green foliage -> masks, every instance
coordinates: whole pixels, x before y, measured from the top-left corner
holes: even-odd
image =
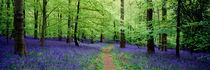
[[[136,44],[141,46],[146,44],[146,40],[150,39],[148,35],[153,35],[155,39],[155,44],[159,44],[159,34],[163,33],[167,33],[167,47],[175,48],[176,44],[176,18],[177,0],[153,0],[150,4],[145,0],[125,0],[125,17],[124,24],[123,28],[121,25],[120,12],[120,0],[81,0],[80,11],[78,23],[78,38],[82,38],[82,34],[89,39],[93,37],[95,41],[99,39],[102,32],[105,39],[112,39],[116,31],[117,40],[120,40],[120,29],[124,29],[125,31],[126,42],[132,44]],[[203,50],[208,50],[209,34],[208,29],[209,31],[209,22],[208,18],[209,14],[208,4],[207,0],[182,0],[181,12],[182,30],[181,32],[182,48],[192,49],[196,51]],[[70,15],[71,25],[70,34],[73,39],[74,27],[76,21],[77,11],[77,0],[70,0],[71,2],[69,4],[68,0],[49,0],[47,4],[47,17],[46,38],[53,38],[58,37],[59,31],[58,33],[59,28],[62,32],[62,37],[67,37],[68,25],[68,18]],[[34,9],[38,10],[38,36],[40,38],[43,19],[42,14],[42,0],[37,0],[40,2],[34,2],[34,0],[24,0],[25,20],[25,29],[26,35],[33,36],[35,28],[34,27],[35,20],[34,17]],[[12,36],[13,26],[14,6],[11,0],[2,0],[4,3],[0,2],[0,34],[6,34],[6,25],[9,24],[9,32]],[[147,23],[146,19],[147,15],[146,10],[149,8],[153,8],[153,20],[149,22],[151,22],[153,26],[154,30],[150,30],[147,27]],[[164,2],[167,9],[167,16],[162,16],[162,7],[164,6]],[[201,26],[204,28],[198,28],[201,30],[195,30],[196,26]],[[7,8],[7,1],[10,1],[10,8]],[[162,17],[165,17],[167,19],[164,21],[162,21]],[[58,14],[62,15],[62,18],[59,18]],[[153,34],[148,33],[153,31]],[[113,26],[115,22],[115,27]],[[194,36],[190,38],[193,34]],[[201,10],[201,15],[200,13]]]

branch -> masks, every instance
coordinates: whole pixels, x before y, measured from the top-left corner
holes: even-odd
[[[60,6],[57,6],[53,8],[54,9],[50,11],[50,13],[45,17],[48,18],[49,17],[51,13],[59,7]]]

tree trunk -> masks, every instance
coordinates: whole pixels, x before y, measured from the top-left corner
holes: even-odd
[[[22,1],[24,2],[23,5],[24,10],[23,8],[24,20],[23,18],[24,21],[24,28],[25,28],[25,1],[27,0]],[[25,29],[24,30],[24,37],[26,37],[26,33]]]
[[[71,19],[70,14],[70,10],[69,8],[68,21],[68,25],[67,38],[66,42],[69,43],[70,43],[70,42],[71,38],[70,40],[71,35],[70,37],[71,24]],[[69,7],[71,5],[71,1],[69,0],[68,0],[69,2]]]
[[[151,8],[147,9],[147,22],[148,26],[147,26],[150,31],[151,29],[151,31],[148,36],[149,36],[149,39],[147,41],[147,52],[150,53],[155,53],[154,44],[154,39],[152,35],[153,31],[153,27],[151,22],[152,20],[153,12],[152,8]],[[149,2],[150,7],[152,6],[151,2],[153,2],[151,0],[147,0],[148,4]]]
[[[10,8],[10,0],[8,0],[7,3],[7,19],[8,17],[7,22],[7,28],[6,26],[7,30],[6,28],[7,33],[6,37],[7,35],[7,44],[9,44],[9,33],[10,35],[9,29],[10,25],[9,27],[10,23],[10,12],[9,14]]]
[[[43,0],[43,13],[42,11],[43,15],[43,23],[42,27],[41,40],[41,45],[44,46],[45,36],[45,32],[47,20],[46,22],[47,19],[46,14],[46,12],[47,0]]]
[[[62,41],[62,26],[61,25],[62,24],[58,25],[58,35],[59,41]],[[60,22],[58,23],[62,23],[62,14],[58,14],[59,20]]]
[[[179,57],[180,57],[179,49],[180,43],[180,39],[179,41],[180,35],[180,28],[179,30],[180,26],[180,12],[181,0],[178,0],[178,4],[177,13],[177,32],[176,45],[176,56]]]
[[[15,8],[14,12],[15,10],[14,21],[15,34],[14,38],[15,42],[15,54],[18,54],[20,56],[25,55],[26,57],[26,51],[24,37],[24,22],[23,7],[23,0],[15,0]]]
[[[162,46],[164,51],[167,51],[167,35],[168,34],[164,33],[162,35]],[[166,20],[167,16],[167,11],[166,6],[164,1],[164,4],[162,8],[162,21],[164,22]]]
[[[100,42],[103,42],[103,33],[101,31]]]
[[[162,49],[161,48],[162,44],[161,42],[162,42],[161,38],[162,40],[161,32],[159,35],[159,41],[157,42],[159,42],[158,46],[158,50]],[[158,22],[160,21],[160,17],[159,8],[157,6],[157,12],[158,18]],[[160,24],[161,23],[159,23],[159,24]]]
[[[75,26],[74,35],[75,45],[79,47],[79,45],[77,39],[77,26],[79,17],[80,7],[80,0],[78,0],[77,11],[76,21]]]
[[[125,48],[125,41],[126,43],[125,38],[124,29],[121,29],[121,33],[120,42],[120,48]],[[121,24],[123,28],[124,26],[124,0],[121,0]]]
[[[117,39],[117,37],[116,32],[117,34],[116,29],[116,24],[114,20],[114,35],[113,40],[116,41]]]
[[[38,6],[36,5],[34,7],[34,17],[35,21],[34,28],[34,39],[37,39],[38,37],[37,33],[38,33],[37,29],[38,31],[38,11],[36,7]],[[38,2],[38,0],[34,0],[35,3],[37,4]]]
[[[2,0],[0,4],[0,11],[3,11],[3,9],[4,5],[3,7],[4,1]],[[0,12],[0,17],[2,17],[3,12]],[[0,18],[0,23],[2,23],[2,18]]]

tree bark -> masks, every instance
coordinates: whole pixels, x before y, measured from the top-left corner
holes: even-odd
[[[153,12],[152,8],[151,8],[147,9],[147,22],[148,26],[147,26],[150,31],[151,29],[151,31],[148,36],[149,38],[147,41],[147,51],[149,54],[154,53],[155,53],[154,44],[154,39],[152,35],[153,31],[153,27],[151,22],[152,20]],[[151,4],[152,0],[147,0],[148,4],[149,2],[150,7],[152,6],[152,2]]]
[[[100,42],[103,42],[103,33],[101,31]]]
[[[44,46],[45,36],[45,32],[47,20],[46,22],[47,19],[46,14],[46,12],[47,0],[43,0],[43,12],[42,10],[43,16],[43,23],[42,27],[41,40],[41,46]]]
[[[37,39],[38,37],[37,32],[38,34],[38,11],[36,7],[38,6],[36,5],[34,7],[34,18],[35,22],[34,27],[34,39]],[[35,3],[37,4],[38,2],[38,0],[34,0]]]
[[[177,13],[177,32],[176,45],[176,57],[180,57],[179,49],[180,45],[180,39],[179,41],[180,35],[180,28],[179,30],[180,26],[180,12],[181,0],[178,0],[178,4]]]
[[[116,24],[114,20],[114,35],[113,40],[116,41],[117,39],[117,37],[116,32],[117,34],[116,29]]]
[[[23,7],[23,0],[15,0],[15,8],[14,12],[15,10],[14,21],[15,34],[14,38],[15,42],[15,54],[18,54],[20,56],[25,55],[26,57],[26,51],[24,37],[24,22]]]
[[[74,40],[76,46],[80,47],[79,46],[77,39],[77,28],[79,16],[80,10],[80,0],[78,0],[77,11],[76,21],[75,26],[74,34],[74,38],[75,42]]]
[[[71,38],[70,40],[71,35],[70,37],[71,24],[70,9],[69,8],[68,21],[68,29],[67,34],[68,32],[67,37],[67,38],[66,42],[69,43],[70,43]],[[71,1],[69,0],[68,0],[69,2],[69,7],[71,5]]]
[[[23,2],[23,6],[24,10],[23,8],[24,20],[23,18],[24,22],[24,28],[25,28],[25,1],[27,0],[23,0],[24,4]],[[25,29],[24,30],[24,37],[26,37],[26,33]]]
[[[126,44],[125,38],[124,29],[121,29],[121,33],[120,42],[120,48],[125,48],[125,42]],[[123,28],[124,26],[124,0],[121,0],[121,24]]]
[[[161,51],[167,51],[167,35],[168,34],[164,33],[162,35],[162,44],[163,50]],[[165,21],[167,18],[166,19],[167,15],[167,11],[165,3],[165,2],[164,0],[164,4],[162,8],[162,21],[165,22]]]
[[[59,25],[58,26],[58,35],[59,41],[62,41],[62,28],[61,24]],[[59,20],[60,22],[58,23],[62,23],[62,14],[60,14],[58,13]]]
[[[10,25],[9,27],[10,23],[10,12],[9,14],[10,8],[10,0],[7,0],[7,19],[8,17],[7,22],[6,31],[7,33],[6,38],[7,36],[7,44],[9,44],[9,33],[10,35],[9,29]]]

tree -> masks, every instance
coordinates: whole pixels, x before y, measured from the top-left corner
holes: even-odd
[[[47,0],[43,0],[43,12],[42,10],[43,16],[43,23],[42,27],[41,40],[41,45],[44,46],[45,36],[45,32],[47,20],[46,22],[47,19],[46,14],[46,12]]]
[[[102,30],[100,37],[100,42],[103,42],[103,32]]]
[[[113,25],[114,29],[114,33],[113,40],[116,41],[117,39],[117,35],[116,28],[116,24],[114,20],[114,27]]]
[[[6,33],[7,31],[6,35],[7,39],[7,44],[9,44],[9,33],[10,35],[9,29],[10,25],[9,27],[10,23],[10,12],[9,14],[10,10],[10,0],[7,0],[7,18],[8,16],[7,22]]]
[[[78,0],[77,11],[76,21],[75,26],[74,35],[74,39],[75,45],[79,47],[79,45],[77,41],[77,28],[79,16],[80,10],[80,0]]]
[[[61,26],[61,23],[62,23],[62,15],[61,12],[58,13],[59,22],[60,24],[58,25],[58,38],[59,38],[59,41],[62,41],[62,26]],[[60,10],[59,10],[60,11]]]
[[[18,54],[20,56],[25,55],[26,57],[26,51],[24,37],[24,20],[23,16],[24,18],[23,11],[23,0],[15,0],[15,8],[14,12],[15,12],[14,18],[14,22],[15,34],[14,38],[15,42],[15,54]]]
[[[37,32],[38,34],[38,12],[37,5],[34,5],[34,21],[35,19],[34,28],[34,38],[37,39],[38,37]],[[35,4],[39,3],[38,2],[38,0],[34,0]]]
[[[152,0],[147,0],[147,1],[149,5],[148,9],[147,10],[147,20],[146,18],[147,22],[147,26],[148,30],[151,30],[149,33],[148,37],[150,38],[147,40],[147,52],[150,53],[155,53],[154,44],[154,39],[152,35],[153,31],[153,27],[151,22],[152,20],[153,13],[152,6]]]
[[[120,40],[120,48],[125,48],[125,41],[126,43],[125,38],[124,29],[121,29],[121,33],[120,37],[121,35]],[[123,28],[124,26],[124,0],[121,0],[121,24]]]
[[[167,51],[167,35],[168,34],[164,33],[160,35],[162,35],[162,41],[161,44],[162,42],[162,46],[161,50],[163,51]],[[166,19],[167,15],[166,2],[164,0],[162,8],[162,21],[164,22]]]
[[[176,56],[179,57],[180,57],[179,49],[180,43],[180,38],[179,40],[180,36],[180,12],[181,0],[178,0],[178,4],[177,13],[177,32],[176,45]]]
[[[68,25],[67,38],[66,42],[69,43],[70,43],[70,42],[71,38],[70,40],[71,34],[70,36],[71,23],[71,19],[70,12],[70,8],[69,8],[68,21]],[[69,4],[70,7],[71,4],[71,0],[68,0]]]

